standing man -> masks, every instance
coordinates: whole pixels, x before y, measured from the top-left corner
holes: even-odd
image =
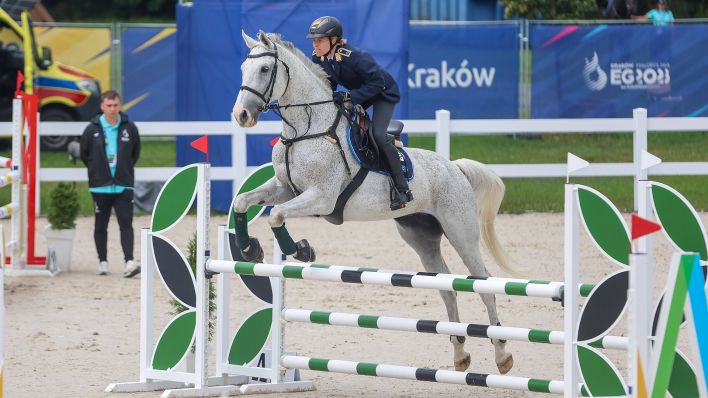
[[[94,117],[84,131],[80,141],[81,159],[88,169],[89,189],[93,197],[95,212],[94,239],[99,259],[99,275],[108,275],[107,248],[107,229],[112,209],[114,208],[120,229],[120,237],[125,263],[123,276],[127,278],[140,274],[140,266],[133,262],[133,229],[132,225],[133,213],[134,167],[138,160],[140,152],[140,139],[138,129],[121,110],[121,97],[116,91],[110,90],[102,93],[100,107],[102,114]]]

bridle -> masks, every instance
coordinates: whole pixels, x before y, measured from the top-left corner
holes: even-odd
[[[269,108],[272,96],[276,81],[279,61],[285,68],[287,76],[287,82],[284,91],[287,91],[290,80],[290,75],[289,66],[279,58],[278,53],[277,45],[274,45],[274,51],[268,51],[257,54],[248,54],[247,58],[273,57],[275,60],[268,83],[265,89],[262,93],[246,85],[241,85],[239,91],[244,90],[251,92],[260,98],[264,103],[258,106],[259,112],[263,112]]]
[[[298,141],[322,137],[326,138],[337,145],[345,166],[347,173],[351,176],[351,170],[346,159],[341,143],[336,133],[336,129],[343,114],[349,120],[348,112],[340,105],[334,104],[338,111],[333,124],[323,132],[318,134],[308,135],[311,126],[312,106],[330,103],[334,103],[334,99],[306,103],[282,105],[271,101],[277,77],[278,64],[279,62],[285,67],[287,78],[287,82],[283,93],[287,91],[290,81],[290,73],[289,66],[279,58],[277,46],[274,42],[274,50],[264,52],[257,54],[248,54],[247,58],[273,57],[275,59],[269,80],[267,85],[262,93],[246,85],[241,85],[239,91],[244,90],[248,91],[254,94],[264,102],[257,108],[259,112],[266,112],[272,109],[286,124],[292,128],[295,133],[294,138],[287,138],[281,132],[280,140],[286,148],[285,157],[286,169],[290,187],[295,194],[299,195],[301,192],[292,181],[289,164],[289,151],[291,146]],[[292,107],[305,107],[305,111],[308,117],[308,124],[306,132],[302,135],[298,136],[297,131],[293,125],[283,116],[280,110],[289,108]]]

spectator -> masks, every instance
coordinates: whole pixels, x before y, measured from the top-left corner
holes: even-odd
[[[123,274],[127,279],[140,273],[140,266],[133,262],[133,229],[132,224],[133,212],[134,168],[140,153],[140,139],[138,129],[121,110],[121,98],[115,90],[109,90],[101,95],[100,109],[103,113],[95,117],[86,128],[81,138],[80,145],[81,160],[87,166],[90,191],[94,201],[95,217],[94,238],[99,260],[99,275],[108,275],[107,248],[107,229],[112,209],[114,208],[120,229],[120,238],[125,262]]]
[[[642,16],[633,16],[633,19],[645,20],[649,20],[653,22],[655,26],[665,26],[674,21],[674,17],[672,13],[669,9],[668,0],[657,0],[656,8],[649,11],[646,15]]]

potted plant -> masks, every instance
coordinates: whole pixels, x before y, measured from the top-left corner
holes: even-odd
[[[76,229],[75,221],[79,211],[79,199],[75,184],[63,182],[59,182],[50,194],[48,217],[49,224],[46,228],[45,233],[48,251],[55,262],[54,268],[59,271],[65,272],[70,270],[73,241]]]

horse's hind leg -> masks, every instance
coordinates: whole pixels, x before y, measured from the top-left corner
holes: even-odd
[[[480,231],[476,216],[476,210],[472,205],[464,211],[450,211],[439,219],[446,236],[463,261],[472,276],[485,277],[490,276],[483,263],[480,251]],[[513,355],[506,351],[506,340],[492,339],[495,350],[495,361],[499,371],[503,374],[507,373],[513,366]],[[491,294],[480,294],[482,300],[487,309],[490,325],[500,325],[497,312],[495,296]],[[468,216],[460,217],[460,213]]]
[[[417,214],[396,218],[399,233],[402,237],[418,254],[426,271],[437,273],[449,273],[449,269],[445,263],[440,250],[442,231],[439,224],[431,215]],[[456,371],[463,371],[470,366],[470,354],[464,351],[465,336],[450,336],[450,340],[453,346],[454,354],[454,363]],[[443,300],[448,314],[448,319],[452,322],[460,322],[456,296],[456,292],[446,291],[440,291]]]

